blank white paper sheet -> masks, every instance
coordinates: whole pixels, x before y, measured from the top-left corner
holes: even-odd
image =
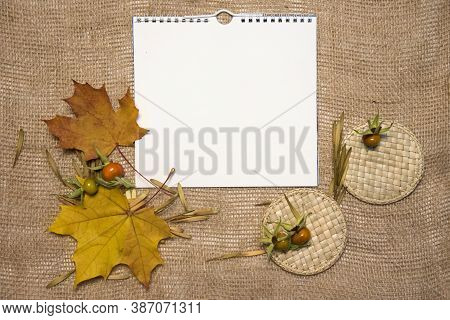
[[[147,177],[163,181],[173,166],[176,170],[172,185],[181,180],[184,187],[262,187],[285,186],[318,186],[316,80],[316,17],[288,15],[284,16],[249,15],[236,16],[227,24],[222,24],[214,17],[185,18],[181,17],[133,17],[135,99],[139,112],[138,125],[151,131],[143,138],[135,143],[135,167]],[[147,181],[136,175],[136,187],[151,187]]]

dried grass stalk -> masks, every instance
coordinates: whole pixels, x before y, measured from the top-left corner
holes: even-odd
[[[177,188],[178,194],[180,198],[180,200],[186,212],[189,211],[186,198],[185,197],[183,189],[181,183],[178,183]]]
[[[250,257],[264,254],[267,252],[266,251],[262,249],[257,249],[259,250],[254,250],[239,252],[225,254],[218,257],[215,257],[207,260],[207,262],[217,260],[221,260],[233,258],[244,257]]]
[[[131,210],[132,211],[136,211],[146,204],[145,203],[144,200],[146,199],[150,192],[150,190],[145,190],[140,194],[130,199],[129,198],[129,203]],[[129,192],[135,192],[136,189],[134,189]]]
[[[72,161],[73,168],[78,176],[83,177],[84,177],[84,174],[83,167],[80,167],[76,160],[76,159],[73,158]]]
[[[125,280],[130,278],[131,276],[130,272],[125,274],[110,274],[107,279],[108,280]]]
[[[89,175],[89,171],[86,160],[85,159],[84,152],[78,151],[77,149],[76,154],[76,155],[80,162],[82,167],[82,177],[86,177]]]
[[[67,195],[57,195],[58,200],[62,203],[66,205],[70,205],[77,206],[81,204],[80,201],[77,200],[66,196]]]
[[[55,161],[50,152],[46,149],[45,151],[48,162],[51,169],[56,176],[64,185],[73,190],[77,189],[72,185],[64,180]]]
[[[185,233],[183,229],[177,226],[170,226],[170,230],[173,235],[179,237],[187,239],[191,239],[192,237],[189,235]]]
[[[51,282],[47,284],[46,288],[51,288],[57,285],[65,280],[72,274],[75,272],[75,268],[67,273],[60,275],[54,278]]]
[[[263,201],[259,203],[256,203],[255,206],[269,206],[271,203],[271,201],[266,200],[268,201]]]
[[[174,223],[189,222],[195,222],[207,220],[210,217],[204,216],[187,216],[189,217],[182,216],[178,216],[176,217],[170,218],[170,219],[166,221],[170,221]]]
[[[342,201],[346,190],[344,184],[345,179],[348,169],[349,161],[352,149],[347,147],[342,141],[343,140],[342,136],[344,123],[344,113],[342,112],[340,116],[339,120],[333,122],[332,132],[333,154],[332,162],[333,168],[333,178],[330,184],[329,193],[340,205]]]
[[[156,187],[161,189],[162,190],[166,193],[170,195],[174,195],[178,193],[166,185],[159,181],[155,179],[150,179],[151,184]]]
[[[216,215],[218,212],[219,211],[212,208],[200,208],[192,211],[192,213],[193,215],[202,216]]]
[[[178,194],[175,194],[166,200],[160,205],[155,208],[155,214],[160,213],[166,209],[172,204],[173,204],[176,199],[178,198]]]
[[[12,167],[14,168],[21,153],[23,149],[24,139],[24,130],[22,129],[20,129],[18,133],[18,139],[16,147],[16,151],[15,156]]]

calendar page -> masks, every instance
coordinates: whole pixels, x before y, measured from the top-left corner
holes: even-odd
[[[153,178],[163,181],[172,167],[176,170],[174,181],[181,181],[185,187],[261,187],[284,186],[318,186],[316,81],[316,16],[247,14],[233,17],[228,24],[222,24],[214,17],[133,17],[135,96],[136,104],[139,110],[139,125],[150,130],[146,136],[135,144],[135,167],[148,179]],[[152,185],[136,174],[137,187],[148,187]]]

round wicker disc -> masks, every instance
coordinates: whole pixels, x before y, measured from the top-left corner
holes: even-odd
[[[346,241],[346,225],[344,217],[338,204],[332,199],[323,193],[315,190],[303,189],[297,189],[287,194],[291,203],[302,212],[311,213],[307,219],[306,225],[311,232],[310,246],[296,250],[292,250],[285,253],[273,251],[272,260],[282,268],[287,271],[297,274],[304,275],[311,275],[319,273],[329,268],[338,260],[344,249]],[[262,223],[272,232],[277,222],[281,218],[282,222],[294,224],[296,220],[283,196],[270,205],[266,211]]]
[[[352,147],[352,151],[349,162],[349,166],[345,182],[348,191],[357,198],[363,201],[373,204],[386,204],[395,202],[402,199],[408,195],[414,190],[421,178],[423,173],[423,156],[421,148],[414,134],[406,128],[398,124],[394,124],[392,128],[382,137],[380,144],[374,149],[366,147],[362,142],[362,137],[352,131],[345,137],[344,142],[347,146]],[[355,130],[364,130],[368,125],[361,125]]]

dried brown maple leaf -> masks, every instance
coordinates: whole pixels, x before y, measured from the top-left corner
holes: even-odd
[[[75,90],[73,96],[63,100],[68,103],[75,114],[76,118],[61,116],[57,116],[50,120],[44,120],[48,126],[50,132],[54,135],[59,138],[59,147],[66,149],[77,149],[84,152],[86,160],[97,159],[96,146],[103,154],[108,155],[112,152],[117,145],[129,146],[146,134],[148,130],[139,127],[136,122],[138,111],[130,94],[129,89],[123,98],[119,99],[119,107],[117,111],[114,111],[104,85],[98,89],[94,88],[87,83],[81,84],[74,81]]]

